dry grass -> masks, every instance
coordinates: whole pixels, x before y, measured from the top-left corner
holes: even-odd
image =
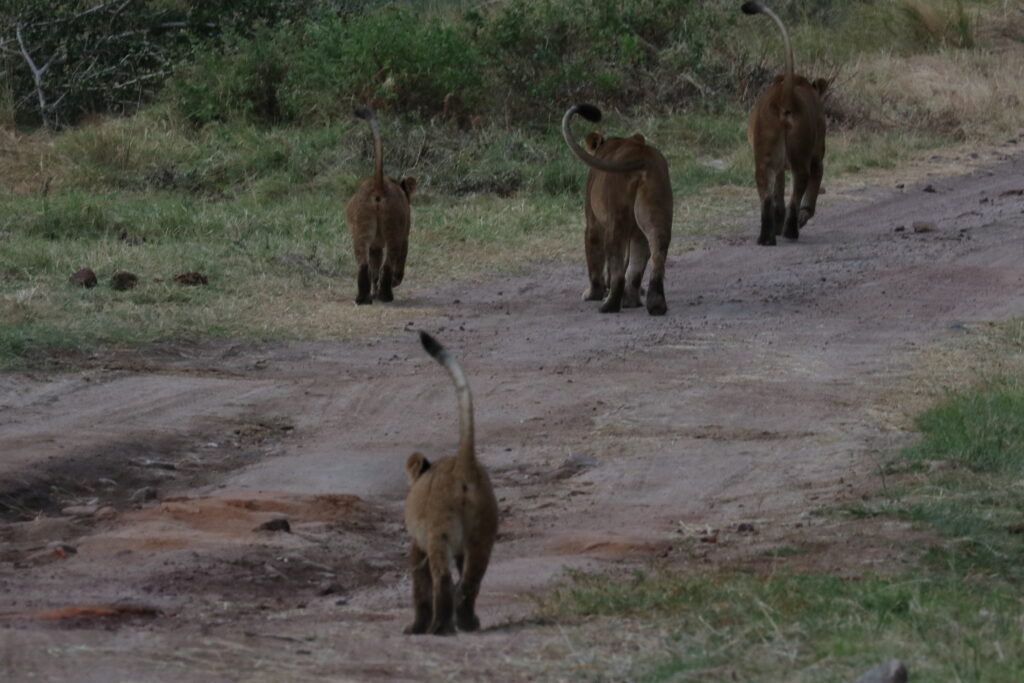
[[[897,12],[904,21],[911,38],[923,47],[946,47],[969,48],[974,47],[974,22],[966,10],[962,0],[956,0],[940,3],[921,0],[900,0],[896,5]]]
[[[877,406],[872,411],[880,421],[900,429],[912,430],[915,418],[937,401],[951,393],[959,392],[1001,377],[1024,377],[1024,320],[1018,319],[997,323],[981,323],[962,326],[960,338],[942,344],[925,347],[916,354],[909,368],[900,371],[899,381],[880,396]]]
[[[1014,51],[1012,58],[983,52],[952,51],[935,54],[921,54],[900,58],[889,55],[872,55],[863,57],[851,67],[846,91],[839,95],[844,109],[859,112],[855,117],[887,128],[908,127],[920,130],[928,130],[957,139],[981,139],[1016,131],[1021,123],[1019,113],[1024,97],[1024,49]]]

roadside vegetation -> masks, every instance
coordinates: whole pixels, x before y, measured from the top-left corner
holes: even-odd
[[[403,298],[455,278],[478,278],[546,261],[581,261],[583,167],[565,151],[556,124],[569,103],[589,99],[605,108],[608,134],[642,132],[669,157],[677,205],[674,250],[685,249],[691,236],[734,233],[756,210],[744,121],[751,102],[782,64],[782,47],[772,27],[740,15],[735,3],[709,0],[616,2],[600,0],[405,3],[329,0],[288,3],[224,3],[219,15],[207,3],[140,1],[115,17],[84,10],[109,3],[65,3],[56,16],[48,3],[20,0],[0,15],[0,307],[0,367],[13,367],[131,344],[223,338],[263,340],[341,338],[400,324]],[[942,146],[978,144],[1016,134],[1024,91],[1024,13],[1003,0],[808,2],[774,2],[792,29],[800,71],[832,78],[826,186],[832,194],[870,172],[892,170]],[[371,168],[372,147],[366,125],[350,116],[354,103],[373,103],[383,123],[386,171],[419,178],[408,276],[394,306],[352,307],[353,267],[342,210],[350,193]],[[39,68],[51,54],[64,55],[43,75],[44,105],[15,38],[18,24]],[[139,43],[95,40],[125,23],[148,36],[143,60]],[[67,276],[85,266],[97,271],[101,286],[83,291],[68,285]],[[115,293],[105,283],[119,269],[140,275],[139,287]],[[184,289],[171,279],[186,270],[203,272],[210,285]],[[112,72],[121,88],[113,98],[101,79]]]
[[[628,575],[572,573],[542,607],[546,615],[582,625],[588,642],[579,644],[581,659],[630,680],[737,680],[852,681],[870,667],[895,656],[905,662],[913,680],[1018,681],[1024,671],[1024,487],[1024,321],[999,325],[975,351],[986,354],[996,347],[1014,370],[1008,375],[990,376],[940,400],[914,420],[921,439],[881,463],[877,490],[855,506],[825,507],[814,514],[836,522],[854,518],[866,533],[899,524],[906,529],[896,555],[876,570],[854,570],[859,546],[824,548],[813,538],[821,527],[807,529],[804,547],[782,546],[766,569],[764,558],[747,557],[711,571],[698,565],[682,571],[664,565]],[[820,571],[815,555],[844,554],[844,572]]]

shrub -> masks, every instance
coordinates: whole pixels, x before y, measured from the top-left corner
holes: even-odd
[[[345,18],[327,15],[305,24],[294,38],[299,47],[292,57],[284,81],[282,98],[292,120],[335,114],[349,116],[354,102],[368,102],[379,108],[424,115],[441,113],[448,94],[456,95],[464,106],[475,107],[482,96],[483,79],[479,71],[480,57],[458,27],[435,18],[426,18],[407,8],[390,7]]]

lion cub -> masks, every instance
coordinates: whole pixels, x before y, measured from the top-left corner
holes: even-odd
[[[411,487],[405,503],[405,524],[412,539],[410,557],[413,574],[414,621],[405,629],[406,633],[454,634],[456,624],[461,631],[473,631],[479,629],[479,620],[475,613],[475,603],[497,533],[497,505],[487,473],[475,457],[473,407],[469,386],[459,365],[446,349],[427,333],[420,331],[420,339],[427,352],[445,368],[454,382],[459,410],[460,438],[456,455],[430,463],[420,452],[409,456],[405,468]],[[459,571],[459,581],[453,588],[450,567],[453,558]]]
[[[375,169],[373,175],[362,182],[346,207],[346,221],[351,234],[353,249],[358,269],[357,280],[358,292],[355,300],[356,304],[371,304],[374,297],[383,302],[393,301],[393,287],[397,287],[403,280],[411,218],[410,199],[416,188],[416,178],[405,178],[399,182],[383,174],[382,146],[378,124],[373,111],[369,107],[361,106],[355,110],[355,115],[369,122],[373,136],[375,153]]]

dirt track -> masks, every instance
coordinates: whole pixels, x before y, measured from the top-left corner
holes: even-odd
[[[166,348],[101,360],[75,374],[0,375],[0,676],[12,680],[288,680],[312,678],[391,680],[475,676],[505,679],[593,671],[562,628],[531,622],[532,600],[567,566],[604,567],[658,557],[681,566],[699,559],[678,549],[706,525],[723,530],[714,554],[754,541],[729,533],[741,520],[754,522],[764,543],[804,524],[809,510],[856,494],[877,465],[875,454],[907,439],[877,408],[879,399],[920,346],[954,338],[969,323],[1024,315],[1024,158],[1017,144],[1000,164],[906,188],[876,188],[826,202],[801,239],[772,249],[755,247],[754,216],[744,234],[724,239],[678,240],[668,267],[668,316],[651,319],[641,308],[606,317],[581,299],[583,266],[540,266],[532,275],[434,291],[400,291],[398,306],[408,312],[408,329],[431,329],[460,357],[475,391],[480,459],[490,467],[501,503],[502,534],[480,598],[484,633],[447,639],[402,637],[409,613],[400,507],[405,490],[402,463],[411,450],[447,455],[455,442],[455,405],[450,383],[407,332],[358,343]],[[130,605],[144,609],[116,616],[43,614],[50,610],[82,605]],[[60,510],[92,500],[115,509],[109,518],[67,516]],[[252,530],[265,520],[288,515],[293,534]],[[138,503],[145,486],[157,488],[158,500]],[[55,540],[77,547],[72,555],[46,546]],[[913,221],[933,222],[934,229],[915,233]],[[867,552],[851,565],[879,559]]]

